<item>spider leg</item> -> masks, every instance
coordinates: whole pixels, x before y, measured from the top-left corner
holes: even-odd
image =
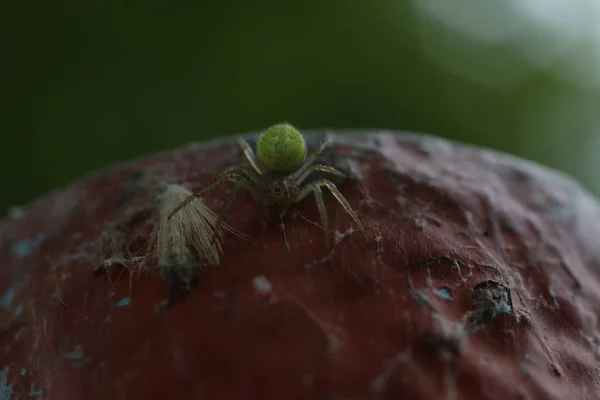
[[[331,257],[331,244],[329,230],[329,222],[327,212],[325,205],[321,188],[319,185],[317,185],[312,187],[312,189],[319,212],[324,231],[325,231],[325,241],[327,252],[327,258]]]
[[[296,185],[301,185],[312,172],[318,171],[327,173],[343,179],[347,177],[345,174],[335,168],[326,165],[318,164],[312,164],[299,176],[297,178],[295,182]]]
[[[218,175],[224,175],[232,173],[242,173],[246,175],[253,183],[259,183],[260,177],[251,165],[245,164],[240,164],[228,167]]]
[[[303,175],[308,168],[313,164],[324,150],[331,144],[331,140],[326,140],[320,144],[307,158],[299,169],[294,172],[289,178],[294,181],[298,181],[299,177]]]
[[[246,181],[251,188],[251,185],[247,178],[231,172],[230,173],[222,174],[218,175],[210,184],[203,188],[199,191],[190,195],[184,200],[169,214],[168,219],[172,218],[176,213],[186,206],[192,201],[196,198],[200,197],[205,193],[209,191],[214,189],[224,183],[228,181],[236,183],[240,181]]]
[[[263,175],[264,171],[261,165],[258,161],[251,147],[247,141],[243,138],[239,136],[238,141],[239,145],[242,149],[245,156],[248,160],[258,175]]]
[[[363,225],[358,218],[348,202],[342,194],[340,193],[335,184],[330,181],[326,179],[320,179],[303,186],[300,190],[296,196],[293,202],[298,202],[305,198],[310,192],[315,190],[315,188],[325,187],[329,190],[342,206],[344,209],[352,218],[365,237],[366,237],[366,232]]]
[[[236,181],[232,191],[229,195],[223,212],[218,218],[216,222],[214,227],[214,231],[211,240],[212,245],[216,239],[221,225],[228,215],[230,211],[232,203],[235,199],[240,188],[244,188],[249,191],[255,200],[259,199],[256,191],[249,180],[244,177],[240,176],[238,181]]]
[[[335,168],[326,165],[320,164],[313,164],[308,166],[302,174],[298,177],[296,181],[292,181],[292,186],[300,186],[308,177],[312,172],[318,171],[327,173],[335,176],[339,178],[345,179],[346,175],[340,171]],[[288,210],[291,203],[286,203],[282,208],[280,214],[280,219],[284,217]]]
[[[242,185],[236,184],[229,195],[223,213],[219,215],[218,219],[215,223],[214,230],[210,243],[214,244],[219,232],[220,227],[222,223],[228,215],[232,204],[236,197],[238,191]]]

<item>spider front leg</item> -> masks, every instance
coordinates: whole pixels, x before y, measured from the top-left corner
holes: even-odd
[[[326,237],[326,244],[328,248],[328,255],[330,251],[329,226],[327,213],[324,202],[321,187],[326,187],[334,196],[342,206],[344,209],[352,218],[365,237],[366,237],[366,232],[363,225],[358,218],[348,202],[333,183],[326,179],[320,179],[302,187],[296,196],[293,201],[296,203],[302,200],[312,191],[314,194],[316,200]]]
[[[303,173],[294,180],[293,176],[289,179],[293,179],[288,183],[294,187],[299,187],[306,179],[312,172],[324,172],[335,176],[342,179],[346,178],[345,174],[335,168],[326,165],[320,164],[312,164],[305,168]],[[279,217],[281,219],[285,216],[291,204],[295,200],[292,201],[284,204],[281,209]]]
[[[238,139],[238,143],[242,150],[245,156],[248,160],[258,175],[264,175],[264,170],[262,166],[259,162],[252,149],[252,148],[244,138],[240,137]]]
[[[319,145],[306,159],[300,167],[290,177],[291,180],[301,183],[307,177],[310,172],[307,173],[307,171],[313,164],[318,158],[325,149],[330,145],[332,141],[326,140]],[[303,175],[304,179],[300,179]]]
[[[318,164],[312,164],[304,170],[304,172],[296,178],[295,185],[301,185],[312,172],[324,172],[335,176],[342,179],[346,178],[345,174],[335,168],[326,165]]]
[[[255,183],[258,183],[260,179],[260,175],[255,171],[251,165],[245,164],[240,164],[228,167],[218,175],[222,176],[234,173],[242,174],[242,176],[245,176]]]
[[[239,176],[226,202],[224,211],[218,218],[215,224],[214,231],[211,240],[211,245],[215,241],[218,235],[221,224],[225,220],[229,213],[232,205],[235,199],[240,188],[245,188],[251,195],[255,201],[259,200],[258,194],[250,181],[242,176]]]
[[[249,178],[238,174],[234,172],[226,172],[222,173],[215,178],[213,180],[210,184],[203,188],[199,191],[190,195],[184,200],[169,214],[168,219],[171,219],[174,215],[191,202],[196,198],[198,198],[209,191],[214,189],[224,183],[228,181],[235,183],[242,181],[246,182],[247,186],[252,187],[252,183]],[[231,167],[227,169],[231,171],[234,167]]]
[[[324,201],[322,192],[321,187],[317,185],[312,188],[319,212],[321,220],[325,234],[325,241],[327,252],[327,258],[330,259],[332,252],[329,230],[329,224],[327,212]]]

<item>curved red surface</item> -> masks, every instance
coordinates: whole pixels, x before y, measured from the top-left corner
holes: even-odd
[[[235,140],[225,140],[178,149],[101,171],[37,200],[0,225],[0,398],[87,399],[400,399],[600,399],[598,316],[600,312],[600,208],[597,201],[571,180],[539,166],[514,158],[421,135],[374,132],[343,134],[323,160],[347,172],[351,177],[339,186],[367,228],[368,241],[358,233],[346,234],[353,223],[331,196],[325,195],[332,228],[341,234],[331,268],[323,262],[325,243],[314,199],[308,197],[282,223],[261,224],[262,210],[246,196],[238,196],[227,222],[252,238],[253,244],[228,235],[221,267],[201,271],[194,289],[164,309],[165,280],[153,273],[150,241],[155,227],[155,181],[182,181],[195,190],[226,166],[243,160]],[[122,228],[125,247],[135,259],[135,275],[116,263],[104,273],[92,272],[109,257],[98,245],[102,232],[115,224]],[[229,189],[224,186],[205,196],[206,203],[218,212]],[[318,134],[306,136],[314,146]]]

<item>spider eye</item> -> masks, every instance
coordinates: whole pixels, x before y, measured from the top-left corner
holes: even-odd
[[[307,151],[306,144],[302,135],[298,130],[291,125],[286,123],[274,125],[268,128],[260,137],[257,144],[257,158],[265,167],[272,171],[277,171],[286,172],[293,171],[300,167],[305,159]]]

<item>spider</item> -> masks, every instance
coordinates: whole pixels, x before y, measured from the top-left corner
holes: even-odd
[[[264,207],[268,219],[270,205],[280,205],[280,219],[285,216],[291,204],[300,202],[312,192],[315,198],[325,235],[325,243],[329,256],[332,250],[329,234],[329,222],[324,202],[322,188],[327,188],[352,218],[362,233],[366,236],[364,227],[347,201],[333,182],[327,179],[318,179],[308,183],[304,183],[311,173],[318,171],[343,179],[347,176],[333,167],[316,163],[318,157],[332,143],[328,140],[322,142],[314,152],[307,157],[307,147],[302,134],[294,127],[286,123],[271,126],[264,131],[257,142],[256,155],[246,140],[240,137],[238,143],[249,163],[236,165],[226,168],[206,186],[183,201],[170,213],[169,219],[194,199],[228,181],[234,183],[234,188],[225,206],[226,214],[240,187],[246,189],[254,199]]]

